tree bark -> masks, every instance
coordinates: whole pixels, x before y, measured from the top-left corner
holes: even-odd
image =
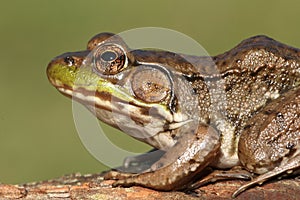
[[[202,187],[189,194],[181,192],[162,192],[136,186],[128,188],[116,188],[110,187],[114,180],[103,180],[102,174],[85,175],[77,174],[71,174],[73,175],[63,176],[57,179],[40,182],[17,185],[0,184],[0,199],[20,199],[24,200],[31,199],[40,199],[51,200],[55,199],[62,200],[78,199],[109,200],[135,200],[143,198],[149,200],[174,200],[178,199],[187,200],[211,200],[209,199],[220,200],[231,199],[232,193],[245,181],[234,180],[236,181],[225,181],[219,182]],[[262,185],[254,187],[240,194],[236,199],[253,199],[258,200],[262,199],[271,200],[293,200],[300,199],[300,182],[299,178],[295,178],[291,179],[275,180]]]

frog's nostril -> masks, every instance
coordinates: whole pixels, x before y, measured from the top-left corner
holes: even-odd
[[[69,66],[72,66],[73,65],[75,61],[74,61],[73,57],[69,56],[68,56],[64,58],[64,62]]]

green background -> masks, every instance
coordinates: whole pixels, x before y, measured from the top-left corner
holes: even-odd
[[[58,93],[48,82],[45,71],[48,63],[52,58],[64,52],[84,49],[88,40],[94,35],[100,32],[107,31],[118,33],[132,28],[152,26],[173,29],[196,39],[212,56],[230,49],[242,40],[257,34],[265,34],[292,46],[300,47],[300,32],[299,1],[201,1],[177,1],[172,0],[164,1],[157,0],[147,1],[134,0],[126,1],[111,1],[89,0],[85,1],[67,0],[46,0],[6,1],[1,0],[0,17],[0,89],[1,93],[0,104],[0,183],[20,183],[48,179],[75,172],[88,173],[97,173],[107,168],[91,156],[81,143],[75,129],[72,114],[72,102]],[[120,134],[107,130],[115,140],[123,141],[122,146],[131,149],[135,147],[144,151],[148,148],[132,140],[127,140]]]

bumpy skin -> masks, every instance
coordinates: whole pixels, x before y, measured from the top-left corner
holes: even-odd
[[[217,122],[215,127],[222,132],[221,137],[222,149],[221,153],[229,155],[234,155],[237,150],[237,144],[240,136],[249,120],[267,105],[274,100],[278,98],[287,91],[298,86],[300,82],[299,59],[299,50],[284,45],[264,36],[258,36],[246,40],[233,49],[213,59],[218,67],[220,75],[206,75],[205,83],[201,80],[194,81],[193,84],[199,95],[200,109],[200,116],[207,116],[206,120],[213,123]],[[213,108],[209,110],[205,104],[209,98],[209,94],[206,96],[200,95],[207,88],[203,85],[212,85],[211,88],[223,87],[224,91],[220,90],[216,91],[213,99],[209,100],[212,102]],[[225,91],[225,95],[221,92]]]
[[[298,153],[300,125],[300,120],[299,116],[300,110],[300,90],[295,89],[287,92],[279,98],[275,100],[264,108],[256,115],[248,121],[240,138],[239,145],[239,160],[250,170],[261,174],[269,171],[285,162],[282,158],[296,156]]]
[[[300,112],[300,90],[296,88],[287,92],[277,99],[272,102],[265,107],[247,123],[240,138],[239,145],[239,158],[241,162],[249,171],[262,174],[254,179],[249,183],[243,186],[233,194],[235,196],[255,183],[261,183],[277,175],[284,173],[290,174],[294,172],[298,174],[300,167],[300,120],[299,116]]]
[[[127,77],[134,77],[135,73],[130,73],[140,66],[149,64],[157,70],[155,73],[162,75],[161,73],[172,74],[173,79],[165,87],[153,87],[166,91],[166,95],[156,95],[155,98],[165,97],[154,104],[165,110],[158,112],[153,116],[146,116],[149,103],[141,105],[139,97],[132,96],[131,105],[137,105],[139,109],[134,111],[131,117],[137,123],[133,125],[144,127],[146,123],[145,119],[153,117],[155,128],[161,125],[163,130],[158,129],[157,136],[143,141],[159,149],[169,149],[167,153],[146,172],[137,175],[115,172],[108,173],[107,178],[120,179],[114,184],[123,186],[138,185],[161,190],[171,190],[184,188],[190,183],[194,181],[194,177],[210,166],[222,169],[229,169],[236,166],[242,166],[247,170],[256,174],[261,174],[235,192],[234,196],[251,186],[278,175],[299,170],[300,164],[300,123],[299,119],[300,111],[300,92],[299,88],[300,80],[300,51],[264,36],[257,36],[245,40],[233,49],[223,54],[213,57],[200,57],[177,54],[170,52],[137,50],[133,50],[127,53],[128,65],[126,69],[112,68],[113,72],[126,75],[122,83],[128,81]],[[107,39],[110,43],[116,40],[110,40],[111,34],[103,33],[96,36],[90,40],[87,51],[64,54],[54,59],[49,65],[47,70],[49,79],[54,86],[67,96],[74,96],[72,79],[81,66],[83,59],[92,51],[105,44]],[[171,128],[177,116],[183,116],[199,124],[193,133],[186,133],[188,125],[176,128]],[[108,118],[109,112],[115,108],[98,104],[96,116],[101,120],[118,128],[117,124]],[[222,177],[215,173],[203,181],[229,178],[249,178],[249,174],[243,171],[239,174],[232,170]],[[96,92],[97,98],[104,100],[116,95],[108,89],[98,88]],[[150,99],[153,91],[148,89],[145,94],[141,94],[140,98]],[[129,51],[125,43],[118,37],[117,44]],[[82,98],[74,98],[89,107],[90,102]],[[106,82],[117,84],[113,76],[108,76]],[[176,91],[183,99],[169,95]],[[196,108],[190,105],[188,101],[197,101]],[[184,99],[192,93],[196,99]],[[90,93],[81,87],[82,94]],[[195,109],[198,113],[196,117],[192,116]],[[185,85],[183,79],[187,82],[191,89]],[[182,115],[182,110],[186,111],[188,115]],[[193,186],[201,186],[200,183]],[[168,83],[167,77],[164,82]],[[93,72],[91,76],[96,76]]]
[[[195,92],[199,94],[199,106],[201,121],[215,127],[221,134],[220,142],[221,146],[219,154],[210,165],[222,168],[226,168],[241,164],[248,170],[260,174],[270,171],[270,177],[275,176],[285,171],[299,167],[300,128],[299,115],[299,84],[300,78],[299,61],[300,55],[299,50],[284,45],[264,36],[257,36],[244,41],[232,50],[212,58],[217,66],[218,73],[208,71],[213,67],[208,65],[204,66],[200,58],[194,61],[193,66],[202,70],[200,74],[191,66],[178,69],[182,71],[191,82]],[[147,185],[142,180],[142,175],[134,180],[117,182],[116,185],[131,185],[135,182],[148,187],[155,187],[155,183],[160,183],[160,176],[157,172],[153,172],[153,179],[145,178]],[[272,173],[273,169],[287,162],[291,160],[291,167]],[[246,186],[266,180],[258,177]],[[210,85],[210,91],[216,88],[212,97],[207,86]],[[242,188],[234,194],[235,196],[245,188]],[[173,174],[183,173],[180,169]],[[214,108],[207,106],[209,101]],[[174,189],[179,186],[172,184]],[[171,65],[176,67],[181,63]],[[224,86],[220,91],[220,85]],[[167,60],[169,66],[171,61]],[[236,156],[238,152],[238,161]]]

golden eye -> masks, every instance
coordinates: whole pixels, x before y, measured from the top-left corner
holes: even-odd
[[[140,99],[146,102],[152,103],[166,100],[170,95],[171,89],[171,84],[170,80],[166,74],[159,70],[155,68],[146,68],[142,67],[136,71],[132,78],[132,89],[135,95]]]
[[[101,45],[97,48],[95,50],[94,57],[94,61],[97,71],[105,75],[112,75],[116,74],[120,72],[125,68],[126,68],[128,62],[127,60],[126,53],[122,48],[117,45],[113,44],[104,44],[106,45]]]

